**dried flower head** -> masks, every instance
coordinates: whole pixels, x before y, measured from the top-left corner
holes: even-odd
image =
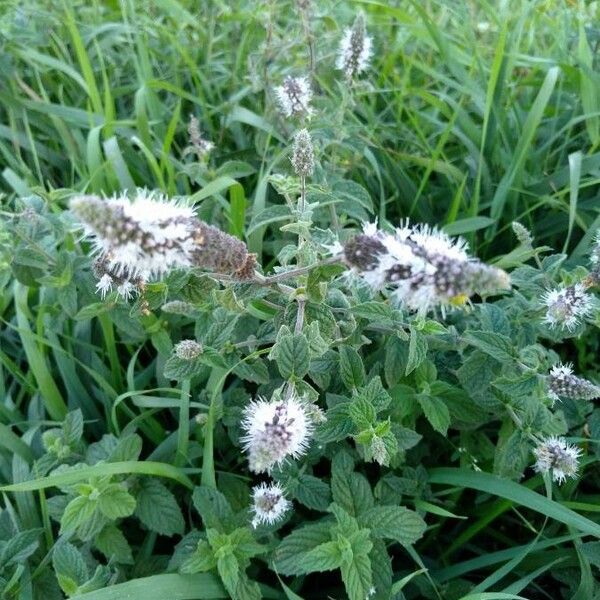
[[[255,528],[262,523],[272,524],[280,520],[283,516],[291,507],[291,503],[285,498],[283,490],[278,484],[272,483],[268,485],[264,482],[259,485],[254,487],[252,492],[253,504],[251,508],[254,515],[251,525]]]
[[[558,328],[565,329],[572,331],[589,315],[593,308],[593,297],[587,293],[584,284],[578,283],[570,286],[546,292],[542,299],[546,307],[546,313],[544,321],[551,328]]]
[[[311,137],[307,129],[301,129],[295,134],[293,148],[293,154],[291,159],[292,165],[297,176],[306,178],[312,176],[314,169],[314,152]]]
[[[351,269],[375,289],[393,285],[395,298],[410,309],[423,313],[435,306],[461,306],[474,294],[487,294],[511,287],[508,275],[503,271],[484,264],[468,256],[465,242],[460,239],[453,240],[444,233],[424,225],[399,227],[393,235],[379,230],[374,224],[364,226],[364,233],[349,240],[344,246],[344,260]]]
[[[198,119],[193,115],[191,115],[188,130],[190,145],[184,149],[183,154],[195,153],[199,162],[204,161],[209,153],[214,148],[214,144],[211,141],[204,139],[200,131],[200,127]]]
[[[202,354],[203,350],[202,345],[194,340],[183,340],[176,344],[174,348],[175,355],[179,358],[183,360],[190,361],[195,359]]]
[[[282,113],[287,117],[298,116],[309,116],[313,113],[310,104],[312,93],[309,81],[307,77],[295,77],[287,76],[282,85],[275,88],[275,92],[279,102]]]
[[[372,39],[367,35],[366,28],[366,23],[364,14],[361,11],[356,17],[352,27],[346,29],[340,44],[336,65],[338,69],[343,71],[346,77],[347,81],[352,81],[355,77],[368,68],[372,50]]]
[[[538,472],[545,474],[551,472],[553,480],[561,485],[568,477],[574,478],[577,474],[579,458],[581,454],[581,450],[575,446],[568,444],[563,438],[555,437],[549,437],[541,442],[533,451],[536,458],[534,469]]]
[[[250,469],[255,472],[268,472],[275,466],[282,463],[287,457],[297,458],[306,452],[313,429],[313,425],[302,402],[293,397],[288,400],[276,400],[270,401],[263,400],[253,401],[245,408],[242,426],[245,434],[241,439],[244,450],[248,453]]]
[[[243,242],[195,218],[192,208],[157,193],[140,190],[131,201],[124,195],[104,200],[97,196],[78,196],[71,201],[71,210],[83,225],[86,233],[94,241],[96,250],[104,261],[111,273],[131,280],[138,278],[143,281],[162,275],[172,269],[198,267],[244,277],[251,277],[248,266],[255,263],[254,255],[249,255]],[[102,288],[109,286],[106,280]]]
[[[583,378],[573,375],[572,364],[560,364],[553,367],[549,373],[547,381],[548,395],[554,400],[558,400],[562,397],[572,399],[592,399],[600,397],[600,387]]]

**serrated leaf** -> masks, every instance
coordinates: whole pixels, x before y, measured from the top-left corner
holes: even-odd
[[[296,529],[281,542],[274,552],[274,561],[277,572],[281,575],[299,575],[303,572],[298,563],[302,556],[314,548],[331,540],[330,534],[330,530],[332,522],[330,521],[322,521]]]
[[[319,545],[301,556],[298,567],[303,573],[320,572],[333,570],[339,568],[342,562],[342,556],[337,542],[330,541]]]
[[[83,430],[84,424],[83,415],[80,409],[77,409],[68,413],[62,425],[62,428],[65,441],[68,445],[73,445],[79,442],[83,434]]]
[[[368,527],[371,531],[371,535],[377,538],[388,539],[393,539],[404,545],[408,545],[412,544],[422,536],[425,530],[426,525],[422,518],[415,512],[404,507],[387,505],[383,506],[372,507],[358,516],[358,521],[361,526]]]
[[[101,531],[95,539],[95,545],[109,561],[114,560],[123,564],[133,564],[133,560],[131,548],[122,532],[114,525],[110,524]]]
[[[109,484],[101,493],[98,497],[98,509],[109,519],[116,519],[130,516],[134,512],[136,505],[136,500],[126,489],[122,484]]]
[[[363,600],[369,597],[372,586],[372,577],[371,562],[369,558],[369,553],[372,547],[372,543],[368,538],[368,529],[362,538],[357,538],[352,546],[352,556],[351,561],[342,563],[341,568],[342,579],[347,593],[350,600]]]
[[[513,378],[505,377],[496,378],[492,383],[493,386],[498,389],[511,398],[526,397],[533,393],[540,383],[537,374],[528,374],[526,373]]]
[[[67,542],[55,545],[52,555],[52,559],[54,570],[58,578],[59,584],[65,593],[69,596],[74,594],[80,586],[89,579],[89,572],[83,557],[77,548],[73,545]]]
[[[39,545],[38,539],[40,535],[40,529],[33,529],[17,533],[7,540],[0,553],[0,567],[5,567],[9,565],[25,562],[27,558],[33,554]]]
[[[310,354],[308,341],[303,334],[287,334],[278,337],[276,344],[273,347],[270,356],[274,359],[281,374],[286,380],[291,378],[302,379],[308,371],[310,362]]]
[[[163,374],[166,379],[178,381],[189,379],[202,373],[205,364],[198,358],[189,360],[183,359],[174,354],[168,358],[164,365]]]
[[[373,546],[369,556],[372,568],[373,587],[375,588],[375,595],[370,597],[374,600],[388,600],[391,596],[391,591],[393,575],[391,560],[388,554],[385,543],[376,538],[373,542]]]
[[[137,434],[133,433],[120,438],[113,447],[107,459],[107,462],[113,462],[136,461],[139,459],[142,449],[143,442],[141,437]]]
[[[351,434],[354,430],[354,425],[349,416],[349,403],[347,402],[333,407],[326,412],[326,416],[327,420],[323,423],[319,424],[315,432],[315,437],[320,443],[325,443],[342,440]]]
[[[411,373],[424,361],[427,355],[428,346],[427,341],[424,335],[420,333],[417,329],[411,327],[407,361],[405,369],[405,375],[409,375]]]
[[[343,346],[339,348],[340,374],[342,381],[347,388],[351,390],[361,387],[364,383],[366,375],[362,360],[360,356],[356,350],[350,346]]]
[[[61,532],[70,532],[75,530],[84,523],[90,520],[97,507],[97,500],[92,500],[85,496],[78,496],[68,503],[61,519]]]
[[[509,363],[515,359],[515,353],[511,339],[504,335],[488,331],[470,331],[464,334],[463,339],[469,344],[477,348],[502,363]]]
[[[429,396],[422,394],[418,394],[417,399],[428,421],[434,429],[443,435],[446,435],[450,422],[450,415],[448,409],[442,400],[434,396]]]
[[[192,574],[200,572],[205,572],[211,570],[216,567],[217,561],[214,555],[214,553],[207,541],[202,539],[197,542],[197,546],[189,557],[183,561],[180,570],[183,573]]]
[[[320,479],[311,475],[303,474],[298,478],[298,483],[294,495],[297,500],[309,508],[314,510],[325,511],[331,502],[331,494],[329,485]]]
[[[223,494],[216,490],[205,486],[195,487],[192,497],[192,501],[196,509],[202,518],[205,527],[215,529],[222,532],[226,530],[226,525],[231,525],[233,514],[231,507]]]
[[[237,559],[233,553],[227,553],[217,558],[217,570],[226,589],[235,597],[235,592],[238,584],[240,567]]]
[[[286,205],[276,205],[265,208],[253,217],[246,232],[246,236],[249,236],[258,229],[272,223],[290,220],[292,215],[289,209]]]
[[[332,499],[351,515],[356,516],[372,507],[373,503],[373,495],[368,481],[363,475],[354,472],[348,473],[343,471],[333,470],[331,482]]]
[[[153,478],[146,478],[141,481],[139,491],[137,495],[137,503],[135,514],[147,528],[162,535],[170,536],[183,533],[185,525],[182,513],[173,494],[165,485]]]

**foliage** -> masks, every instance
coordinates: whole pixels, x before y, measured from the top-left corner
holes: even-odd
[[[143,8],[135,2],[6,2],[0,17],[0,163],[3,215],[0,236],[1,311],[0,402],[0,590],[5,598],[106,600],[110,598],[347,598],[351,599],[600,598],[597,461],[600,457],[600,410],[594,406],[598,365],[598,216],[597,182],[600,135],[597,6],[558,1],[454,2],[194,2],[170,0]],[[107,285],[98,294],[93,252],[68,204],[76,194],[139,196],[138,187],[184,198],[199,218],[229,234],[256,256],[257,273],[244,277],[195,264],[137,284],[135,297]],[[415,312],[396,302],[393,288],[373,289],[338,251],[369,221],[388,233],[409,218],[467,238],[471,254],[510,274],[511,289],[488,295],[454,295],[449,303]],[[259,399],[277,404],[299,399],[306,422],[273,421],[306,438],[286,459],[251,471],[246,450],[262,433],[248,432],[248,409]],[[364,34],[365,22],[374,55],[358,69],[337,69],[334,54],[343,36]],[[292,504],[272,521],[260,519],[252,487],[273,478]],[[286,76],[307,77],[312,89],[309,111],[300,106],[282,115],[279,95]],[[551,292],[578,285],[588,304],[566,327]],[[543,450],[555,437],[567,438],[577,474]],[[558,362],[571,362],[579,378],[553,385]]]

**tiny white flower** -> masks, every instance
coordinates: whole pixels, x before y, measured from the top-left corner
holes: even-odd
[[[304,404],[293,396],[288,400],[276,400],[270,401],[262,400],[252,401],[244,411],[242,426],[245,434],[241,439],[244,451],[248,453],[250,470],[257,472],[269,472],[273,467],[282,463],[287,457],[298,458],[306,452],[314,426],[308,415]]]
[[[251,509],[254,515],[251,525],[255,528],[262,523],[272,524],[280,520],[283,516],[291,507],[291,502],[286,499],[282,488],[276,483],[267,484],[263,482],[259,485],[254,487],[252,493],[253,503]]]
[[[551,473],[553,480],[561,485],[567,478],[575,478],[578,470],[578,463],[581,453],[581,449],[569,444],[562,438],[552,436],[542,441],[533,451],[536,458],[536,462],[534,468],[537,472],[544,473]]]
[[[548,291],[543,297],[542,300],[546,307],[546,312],[544,321],[551,328],[559,328],[573,331],[579,324],[583,320],[590,314],[594,306],[593,297],[587,293],[584,284],[578,283],[570,286]]]
[[[100,294],[101,298],[104,300],[107,294],[112,291],[113,283],[113,278],[109,274],[105,273],[100,278],[96,285],[96,292]]]
[[[307,77],[293,77],[289,76],[284,79],[283,84],[275,88],[275,92],[279,102],[282,113],[287,117],[303,115],[310,116],[313,112],[310,104],[312,96],[312,92],[309,81]]]
[[[137,292],[138,288],[128,280],[121,282],[121,284],[117,286],[117,292],[123,299],[127,301],[131,299]]]

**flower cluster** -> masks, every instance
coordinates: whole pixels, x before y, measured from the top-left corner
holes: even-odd
[[[560,364],[553,367],[549,373],[547,382],[548,394],[553,400],[559,400],[561,397],[571,399],[592,399],[600,397],[600,387],[583,378],[574,375],[572,365],[564,365]]]
[[[468,256],[466,242],[460,239],[453,240],[445,234],[426,225],[406,226],[399,228],[392,234],[377,229],[375,224],[366,224],[363,232],[347,241],[343,247],[343,258],[353,273],[357,274],[375,289],[393,285],[395,298],[410,309],[424,313],[433,306],[461,305],[474,294],[488,294],[511,287],[509,277],[504,271],[487,265]]]
[[[103,300],[115,288],[118,296],[122,297],[125,300],[129,300],[140,291],[143,286],[143,281],[140,277],[133,276],[126,270],[112,268],[106,256],[102,256],[94,262],[92,269],[97,281],[96,290]]]
[[[340,44],[336,65],[338,69],[343,71],[346,77],[347,81],[352,81],[355,77],[368,68],[372,50],[372,41],[366,32],[366,25],[364,13],[359,13],[356,18],[351,28],[346,29]]]
[[[308,177],[312,176],[314,169],[314,152],[311,137],[309,133],[306,129],[301,129],[295,134],[292,159],[291,160],[294,171],[298,177]]]
[[[107,199],[96,196],[78,196],[71,201],[71,210],[83,225],[86,233],[94,242],[104,272],[100,273],[98,288],[103,295],[116,284],[122,296],[129,296],[134,285],[154,277],[158,277],[175,268],[199,267],[233,275],[241,279],[252,277],[256,258],[248,252],[243,242],[196,218],[192,208],[176,201],[171,201],[159,194],[140,190],[132,201],[125,195]]]
[[[310,116],[313,112],[310,104],[312,93],[309,81],[307,77],[295,77],[287,76],[282,85],[274,89],[279,102],[281,110],[286,117],[299,116]]]
[[[549,437],[541,442],[533,451],[536,458],[534,469],[538,472],[545,474],[551,472],[554,481],[561,484],[568,478],[572,478],[576,477],[578,469],[578,463],[581,453],[580,449],[567,443],[563,438],[553,437]]]
[[[586,286],[580,282],[573,285],[549,291],[544,295],[543,300],[546,310],[544,321],[551,328],[559,328],[571,331],[575,329],[583,319],[589,315],[593,307],[593,298],[590,294],[586,292]]]
[[[256,528],[260,523],[272,524],[279,520],[291,507],[291,503],[285,498],[283,490],[278,484],[272,483],[268,485],[265,482],[253,488],[252,495],[253,503],[251,509],[254,515],[252,521],[252,526]]]
[[[306,452],[311,434],[314,426],[308,415],[303,402],[293,397],[286,400],[277,400],[269,401],[263,400],[253,401],[246,407],[242,424],[245,434],[242,438],[243,448],[248,453],[250,469],[254,472],[268,472],[274,467],[281,464],[288,457],[298,458]]]

